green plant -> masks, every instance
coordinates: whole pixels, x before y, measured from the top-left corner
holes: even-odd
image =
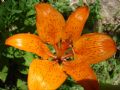
[[[31,60],[37,57],[37,56],[31,53],[26,52],[16,49],[12,47],[8,47],[4,45],[6,38],[15,34],[25,32],[35,33],[36,35],[35,29],[36,31],[35,20],[35,14],[34,5],[39,2],[44,0],[5,0],[3,1],[5,2],[0,2],[0,90],[13,90],[11,89],[18,90],[27,90],[26,81],[28,67],[31,62]],[[108,83],[112,85],[116,84],[117,85],[118,85],[120,81],[118,80],[117,82],[116,78],[119,76],[120,70],[119,71],[120,62],[119,64],[120,58],[120,37],[119,32],[114,32],[111,35],[111,30],[107,31],[107,33],[113,37],[116,42],[117,46],[118,49],[116,54],[113,58],[109,59],[109,61],[101,63],[97,65],[93,66],[99,78],[100,82],[104,83],[104,84]],[[100,0],[95,0],[95,2],[89,5],[91,9],[91,11],[89,19],[85,27],[84,33],[93,32],[93,28],[95,23],[99,20],[100,16]],[[46,1],[49,3],[50,3],[58,10],[63,14],[66,19],[73,10],[79,6],[83,5],[82,4],[82,0],[79,0],[79,4],[76,4],[72,6],[69,6],[69,0],[59,0],[45,0]],[[69,79],[60,87],[60,90],[69,90],[71,89],[78,90],[79,87],[76,84],[73,80]],[[50,45],[51,50],[54,52],[54,50]],[[111,69],[107,69],[112,66],[112,68]],[[101,72],[99,69],[101,69],[102,68]],[[117,31],[118,31],[119,27],[118,27]],[[105,77],[105,78],[103,77],[104,75]],[[107,77],[107,81],[106,79]]]

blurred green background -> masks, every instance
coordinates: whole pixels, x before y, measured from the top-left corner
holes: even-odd
[[[71,12],[75,10],[78,6],[82,6],[84,1],[80,0],[73,0],[74,1],[78,1],[73,4],[72,0],[2,0],[0,2],[0,90],[27,90],[27,75],[29,66],[32,60],[33,59],[37,57],[36,55],[31,53],[22,51],[15,48],[11,47],[5,45],[5,40],[9,37],[15,34],[24,32],[36,33],[36,28],[35,15],[36,13],[34,7],[35,4],[40,2],[43,1],[50,3],[52,5],[64,15],[65,19],[67,19]],[[115,41],[118,49],[116,54],[108,60],[95,65],[91,65],[95,71],[99,80],[101,86],[101,90],[120,90],[120,85],[119,87],[120,81],[120,32],[116,32],[116,31],[112,29],[115,25],[108,24],[104,26],[106,28],[111,28],[111,29],[106,31],[107,30],[103,28],[102,31],[98,28],[102,28],[98,25],[94,25],[102,18],[100,14],[100,2],[99,0],[95,0],[95,2],[90,3],[90,0],[89,0],[88,4],[90,8],[90,15],[88,20],[83,31],[83,33],[95,32],[103,32],[109,34]],[[81,86],[76,84],[71,78],[68,78],[64,83],[58,90],[84,90]],[[118,29],[120,28],[119,24]]]

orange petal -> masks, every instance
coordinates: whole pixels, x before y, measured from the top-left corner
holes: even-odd
[[[69,75],[79,84],[83,86],[85,90],[99,90],[99,85],[95,74],[92,69],[91,69],[89,65],[88,65],[81,62],[80,64],[79,60],[73,60],[75,61],[64,62],[64,66],[63,67],[65,72]]]
[[[99,62],[109,58],[116,52],[116,47],[114,41],[108,36],[104,34],[96,33],[89,33],[91,34],[86,34],[82,36],[81,37],[74,45],[75,58],[76,58],[90,64],[98,63]]]
[[[52,44],[56,44],[59,40],[60,42],[61,35],[61,31],[62,31],[65,24],[65,21],[62,15],[55,9],[49,4],[41,3],[43,4],[37,4],[36,7],[37,18],[36,16],[37,19],[36,22],[38,34],[40,35],[41,40],[44,40],[42,41]]]
[[[28,75],[28,86],[29,90],[54,90],[56,89],[66,80],[67,76],[62,70],[62,69],[57,62],[53,61],[43,60],[33,60],[33,62],[31,63]]]
[[[42,58],[46,59],[50,56],[47,55],[52,53],[49,52],[49,48],[48,50],[47,46],[45,46],[45,44],[41,42],[39,37],[33,34],[25,33],[23,34],[17,34],[10,37],[6,40],[5,44],[8,45],[15,47],[22,50],[29,51],[27,52],[32,52],[38,55],[44,57]]]
[[[86,6],[82,7],[78,7],[80,8],[76,9],[76,11],[71,14],[68,19],[65,26],[65,34],[63,35],[63,39],[69,39],[73,41],[74,42],[79,39],[81,33],[83,29],[85,23],[89,15],[89,8]]]

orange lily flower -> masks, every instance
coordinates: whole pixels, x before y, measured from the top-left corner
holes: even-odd
[[[27,33],[17,34],[10,37],[6,40],[5,44],[8,45],[15,47],[19,49],[35,53],[36,54],[42,58],[33,60],[30,66],[28,76],[28,86],[29,90],[54,90],[58,88],[66,79],[68,75],[72,77],[77,83],[83,86],[85,90],[99,90],[99,85],[95,74],[92,69],[91,70],[90,64],[94,64],[104,60],[111,57],[116,51],[116,47],[114,41],[108,36],[104,34],[99,33],[95,33],[85,34],[81,36],[80,35],[84,26],[85,23],[89,15],[89,8],[86,6],[80,7],[78,8],[71,14],[66,22],[61,14],[49,4],[43,3],[36,5],[36,10],[37,14],[36,21],[37,31],[39,35],[39,36],[33,34]],[[52,44],[56,51],[56,53],[51,53],[46,44]],[[52,57],[52,60],[48,59]]]

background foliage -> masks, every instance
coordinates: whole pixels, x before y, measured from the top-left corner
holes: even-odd
[[[65,19],[67,19],[70,13],[75,10],[78,6],[82,6],[83,4],[82,0],[77,0],[78,2],[74,4],[71,5],[71,0],[1,0],[0,5],[0,90],[27,90],[27,75],[30,62],[31,64],[32,59],[37,58],[37,56],[31,53],[22,51],[15,48],[6,46],[4,43],[7,38],[17,33],[21,33],[25,32],[36,33],[35,18],[35,10],[34,8],[35,4],[41,2],[41,1],[45,1],[51,4],[64,15]],[[103,32],[108,33],[116,42],[118,50],[116,54],[117,55],[115,55],[107,61],[102,62],[98,64],[92,66],[96,73],[101,84],[101,86],[102,90],[104,90],[110,88],[109,90],[113,88],[113,90],[117,90],[118,86],[119,88],[120,80],[120,37],[119,32],[111,31],[113,30],[112,29],[106,32],[103,28]],[[94,32],[95,23],[100,19],[101,19],[100,14],[100,4],[99,0],[95,0],[95,2],[93,3],[89,3],[89,6],[91,10],[89,18],[84,29],[83,33]],[[71,78],[68,78],[66,81],[58,90],[83,90],[83,88],[75,83]]]

